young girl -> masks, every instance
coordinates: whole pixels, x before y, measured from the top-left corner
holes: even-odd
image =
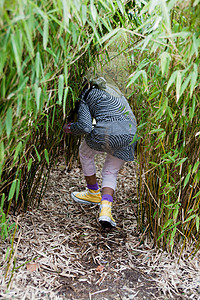
[[[74,201],[84,204],[100,204],[99,221],[103,227],[115,227],[116,223],[112,216],[111,211],[114,192],[116,188],[116,183],[118,172],[125,162],[134,160],[134,156],[136,128],[136,120],[125,97],[118,91],[107,83],[104,78],[100,77],[86,85],[82,93],[78,111],[78,122],[65,124],[63,128],[65,133],[71,133],[74,135],[80,135],[85,134],[85,138],[81,144],[79,150],[80,160],[87,184],[87,190],[82,192],[74,192],[70,195]],[[96,179],[95,154],[106,152],[107,154],[102,171],[102,185],[100,190]],[[93,118],[97,123],[93,127]]]

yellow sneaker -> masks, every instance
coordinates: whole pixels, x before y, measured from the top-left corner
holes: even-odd
[[[100,208],[99,221],[103,228],[104,227],[115,227],[116,225],[116,223],[113,217],[112,218],[111,210],[112,206],[112,202],[111,202],[104,200],[101,203]]]
[[[77,202],[84,204],[91,205],[96,204],[100,204],[101,202],[101,196],[100,189],[96,190],[87,189],[86,191],[80,192],[72,192],[71,195],[72,199]]]

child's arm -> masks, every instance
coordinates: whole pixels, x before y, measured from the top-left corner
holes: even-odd
[[[72,123],[70,127],[70,130],[73,135],[78,135],[87,134],[91,132],[92,130],[92,117],[87,103],[83,100],[81,100],[80,103],[78,113],[78,120],[76,123]]]

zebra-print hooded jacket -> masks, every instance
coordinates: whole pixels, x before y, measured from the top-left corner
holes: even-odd
[[[123,96],[116,97],[105,91],[97,88],[93,88],[88,92],[87,90],[82,94],[78,112],[78,121],[70,126],[71,134],[78,135],[86,134],[85,140],[89,147],[95,150],[108,153],[123,160],[128,161],[134,160],[134,151],[136,143],[135,141],[136,135],[136,120],[125,97]],[[94,118],[96,122],[96,125],[91,124]]]

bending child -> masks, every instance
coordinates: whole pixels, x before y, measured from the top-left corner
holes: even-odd
[[[136,134],[136,120],[125,97],[106,82],[104,78],[100,77],[86,85],[81,94],[81,98],[78,111],[78,122],[65,124],[63,128],[65,133],[71,133],[74,135],[80,135],[85,134],[85,138],[79,148],[80,161],[87,185],[87,190],[82,192],[72,192],[71,196],[74,201],[84,204],[100,204],[99,222],[104,227],[115,227],[116,223],[112,215],[111,211],[114,193],[116,188],[117,176],[120,169],[126,161],[133,161],[135,145],[134,138]],[[95,155],[103,152],[107,153],[102,172],[102,185],[100,191],[96,178]],[[96,122],[96,125],[91,124],[94,118]]]

